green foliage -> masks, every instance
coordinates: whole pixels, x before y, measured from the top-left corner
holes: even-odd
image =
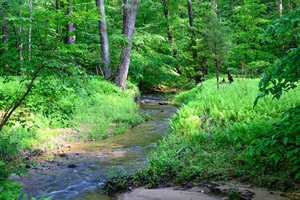
[[[138,113],[138,107],[133,100],[135,95],[137,95],[136,87],[129,83],[128,88],[125,92],[121,92],[118,87],[106,81],[94,79],[89,82],[88,85],[93,92],[91,96],[84,100],[80,100],[78,97],[76,102],[75,100],[75,105],[76,109],[74,115],[73,122],[79,126],[81,130],[82,134],[82,138],[86,140],[97,140],[116,134],[124,133],[126,129],[135,125],[141,121],[141,117]]]
[[[299,138],[285,139],[276,135],[269,141],[263,138],[281,129],[281,134],[289,134],[288,130],[300,132],[296,122],[298,116],[292,120],[287,115],[284,122],[278,123],[282,118],[281,113],[291,106],[299,103],[300,91],[290,91],[289,95],[283,95],[282,99],[274,101],[270,98],[262,99],[253,109],[253,102],[257,95],[257,87],[259,80],[255,79],[235,79],[234,83],[221,85],[220,90],[216,90],[214,80],[206,81],[190,91],[180,93],[175,99],[175,103],[182,106],[170,123],[171,133],[162,140],[151,156],[149,164],[143,173],[145,182],[150,187],[163,184],[170,180],[176,184],[191,181],[198,181],[211,179],[216,180],[220,179],[225,180],[238,176],[259,185],[284,189],[283,180],[299,174],[292,171],[298,169],[299,152],[294,145],[299,145]],[[290,124],[295,124],[293,129]],[[272,162],[270,158],[278,162]],[[277,179],[282,179],[279,183]]]
[[[234,13],[232,17],[233,22],[231,23],[234,31],[233,36],[232,34],[233,42],[232,50],[228,61],[231,67],[241,70],[241,74],[250,73],[251,77],[254,74],[260,74],[273,63],[275,58],[270,49],[265,46],[261,45],[262,36],[269,21],[268,15],[266,15],[267,9],[266,4],[260,1],[256,0],[249,0],[251,1],[246,1],[242,4],[235,7],[233,10]]]
[[[294,105],[299,95],[296,91],[292,96],[285,96],[282,100],[274,102],[270,102],[270,98],[263,101],[254,109],[252,108],[254,100],[257,94],[256,89],[259,80],[246,80],[236,79],[236,84],[225,84],[221,85],[221,91],[210,89],[214,84],[212,80],[200,85],[196,88],[188,92],[184,92],[176,97],[175,103],[179,104],[183,104],[187,105],[178,111],[178,114],[171,123],[171,127],[173,127],[176,132],[181,132],[176,120],[182,120],[182,118],[188,118],[194,116],[198,116],[203,126],[209,120],[212,128],[216,126],[225,127],[230,127],[233,122],[253,122],[253,120],[267,120],[271,118],[280,118],[280,110],[284,110],[289,108],[289,106]],[[268,109],[268,113],[264,112]]]
[[[267,72],[259,84],[261,93],[259,98],[263,97],[269,94],[273,95],[275,98],[279,99],[284,91],[288,91],[289,89],[293,89],[297,87],[296,83],[300,81],[300,73],[299,69],[300,61],[298,54],[300,53],[299,40],[298,43],[294,43],[292,48],[288,49],[285,55],[278,60]],[[299,30],[300,18],[299,20],[300,8],[284,16],[273,25],[268,28],[265,34],[267,36],[271,36],[275,40],[292,42],[299,37]]]
[[[300,178],[300,168],[299,166],[300,162],[299,155],[300,157],[299,148],[300,140],[299,133],[300,105],[298,101],[294,104],[289,106],[287,110],[284,112],[283,119],[275,125],[275,131],[267,134],[256,141],[256,145],[252,150],[252,155],[259,155],[263,152],[268,158],[273,159],[276,164],[284,160],[294,173],[296,179]],[[282,99],[284,92],[289,91],[288,95],[292,95],[290,89],[295,89],[299,87],[300,75],[299,67],[300,63],[299,56],[298,56],[300,52],[299,43],[293,43],[294,46],[287,51],[285,55],[278,60],[267,72],[260,82],[259,85],[261,94],[256,99],[255,104],[257,104],[259,99],[265,97],[269,94],[273,96],[276,99]],[[299,21],[300,8],[287,14],[275,22],[275,24],[269,27],[264,35],[275,39],[279,39],[282,43],[287,42],[291,43],[299,39],[293,39],[299,37],[299,29],[300,19]]]
[[[2,131],[0,135],[0,198],[1,200],[12,199],[18,199],[18,198],[21,194],[21,185],[16,183],[8,177],[13,173],[19,175],[27,172],[27,167],[29,167],[35,164],[27,161],[27,160],[18,157],[19,149],[22,144],[22,140],[17,140],[13,141],[14,136],[12,136]]]
[[[209,180],[210,178],[226,180],[228,176],[228,169],[232,169],[234,166],[234,162],[226,162],[229,160],[233,160],[237,155],[234,151],[233,153],[229,147],[219,147],[211,145],[211,138],[209,135],[195,134],[191,134],[190,137],[184,137],[174,134],[170,134],[160,142],[157,148],[151,155],[148,166],[141,173],[141,179],[146,186],[150,188],[156,187],[159,185],[172,184],[185,184],[192,181],[196,181]]]
[[[9,179],[7,181],[3,182],[1,180],[0,185],[0,200],[17,199],[21,194],[20,189],[21,191],[21,185],[16,183],[13,181]],[[0,164],[1,168],[3,167]]]

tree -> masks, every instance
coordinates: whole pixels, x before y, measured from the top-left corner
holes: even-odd
[[[299,48],[300,40],[298,39],[300,20],[300,9],[299,9],[285,15],[282,19],[276,21],[276,23],[268,28],[264,35],[265,37],[270,36],[273,38],[273,41],[280,39],[281,44],[285,40],[292,42],[293,46],[292,46],[287,50],[285,55],[278,60],[266,73],[262,79],[259,84],[261,93],[257,100],[269,94],[273,95],[275,98],[279,99],[284,91],[297,88],[296,83],[300,81],[300,57],[299,59],[300,51],[300,46]],[[296,39],[296,43],[295,44],[294,39]],[[293,37],[287,37],[291,35]]]
[[[66,34],[65,26],[69,21],[64,12],[54,11],[54,4],[44,4],[44,6],[37,9],[32,13],[35,17],[30,22],[30,16],[21,16],[17,13],[29,13],[22,9],[27,9],[19,6],[15,16],[11,14],[7,19],[10,23],[11,27],[8,31],[14,32],[14,27],[18,27],[19,23],[24,27],[32,27],[33,36],[32,45],[30,55],[23,53],[24,59],[11,62],[9,71],[1,70],[0,74],[3,79],[4,84],[14,81],[19,81],[20,88],[14,93],[8,93],[0,88],[0,109],[2,113],[0,120],[0,132],[6,124],[10,122],[13,124],[13,120],[9,121],[13,117],[19,118],[14,115],[16,110],[24,107],[29,110],[37,110],[41,108],[42,112],[49,113],[55,109],[65,109],[60,107],[55,106],[56,102],[55,98],[57,98],[56,94],[63,91],[66,91],[65,86],[69,86],[78,87],[79,81],[84,72],[76,64],[71,62],[65,64],[68,60],[72,60],[72,52],[68,50],[66,54],[66,46],[70,45],[63,45],[61,42]],[[9,56],[11,60],[20,56],[15,44],[19,44],[19,38],[26,38],[28,32],[24,30],[14,37],[10,37],[9,48],[5,54]],[[26,99],[33,96],[37,97],[34,105],[26,105]],[[62,83],[56,85],[51,83],[54,76]],[[16,75],[16,71],[21,72],[23,76],[17,77],[11,75]],[[49,106],[47,110],[43,109],[45,102]]]
[[[106,17],[104,4],[104,0],[96,0],[96,4],[99,9],[99,13],[100,17],[99,24],[100,42],[101,46],[102,64],[104,68],[104,76],[107,80],[108,79],[111,77],[111,63],[110,52],[108,36],[107,30]]]
[[[207,43],[207,48],[210,49],[211,55],[208,59],[212,66],[214,66],[215,70],[217,85],[217,89],[219,89],[219,70],[223,62],[225,62],[227,54],[229,50],[229,39],[227,34],[225,33],[228,33],[228,28],[226,31],[226,28],[223,23],[219,20],[218,16],[213,12],[210,17],[208,22],[203,32],[203,35]]]
[[[189,20],[189,24],[192,28],[193,24],[193,13],[192,4],[191,0],[188,0],[188,10]]]
[[[31,45],[32,37],[32,27],[30,24],[28,32],[28,58],[30,61],[31,57],[31,53],[32,43]],[[29,0],[29,8],[30,14],[29,19],[30,17],[30,21],[32,24],[33,14],[32,16],[33,10],[33,0]]]
[[[229,62],[231,67],[239,69],[244,77],[246,76],[247,72],[254,71],[258,73],[263,73],[266,68],[270,66],[271,62],[274,60],[274,56],[270,52],[270,48],[265,49],[261,42],[263,33],[269,21],[268,19],[268,15],[266,15],[267,9],[266,5],[260,1],[256,0],[248,0],[250,1],[245,1],[245,3],[234,8],[234,19],[233,30],[234,32],[232,37],[233,39],[233,43],[232,52],[230,53]]]
[[[75,31],[76,27],[75,29],[75,24],[71,22],[71,20],[67,20],[70,21],[67,25],[66,24],[67,33],[65,37],[65,44],[67,44],[71,45],[75,43],[76,41]],[[72,0],[67,0],[67,14],[70,18],[71,19],[71,17],[73,10],[73,4]]]
[[[7,14],[8,4],[5,0],[2,4],[2,43],[5,45],[7,43],[8,39],[8,23],[7,19],[8,15]],[[2,53],[6,53],[7,52],[7,48],[8,47],[4,46],[2,48]]]
[[[264,35],[266,37],[270,37],[273,42],[278,42],[282,44],[287,41],[291,43],[291,47],[286,52],[272,67],[270,67],[261,80],[259,84],[260,95],[255,100],[254,105],[257,105],[258,100],[268,95],[272,95],[274,98],[279,99],[283,93],[288,91],[291,89],[296,89],[299,87],[300,77],[300,42],[299,38],[300,18],[300,9],[292,11],[276,21],[273,25],[269,26]],[[277,163],[281,157],[285,157],[284,161],[290,165],[295,174],[295,179],[300,178],[300,153],[299,149],[300,139],[299,135],[300,127],[300,105],[295,105],[295,107],[291,108],[284,113],[282,121],[274,125],[277,131],[268,135],[260,141],[263,141],[262,145],[268,144],[273,141],[271,146],[268,146],[268,151],[269,157]]]
[[[132,46],[133,40],[134,30],[136,19],[137,9],[138,11],[139,0],[124,0],[123,15],[123,28],[122,32],[127,39],[127,44],[122,48],[120,65],[118,74],[116,78],[116,85],[120,86],[121,89],[124,90],[126,89],[126,83],[130,61],[130,57]]]

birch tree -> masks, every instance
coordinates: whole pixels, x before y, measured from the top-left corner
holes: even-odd
[[[134,31],[136,19],[137,9],[138,11],[139,0],[124,0],[123,3],[124,3],[123,12],[123,28],[122,32],[125,37],[127,38],[128,42],[122,49],[121,56],[121,60],[120,62],[118,74],[116,78],[116,85],[120,86],[120,88],[124,91],[126,88],[126,82],[128,74],[128,71],[130,63],[130,58],[133,40]]]
[[[111,76],[111,63],[110,52],[108,36],[107,29],[106,16],[105,11],[104,0],[96,0],[96,6],[98,7],[99,11],[100,18],[99,21],[99,27],[100,39],[102,60],[102,64],[104,68],[104,75],[105,79],[109,79]]]

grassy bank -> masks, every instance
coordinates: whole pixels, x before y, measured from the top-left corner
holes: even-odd
[[[31,165],[24,158],[17,159],[20,153],[38,153],[45,150],[58,147],[68,143],[95,140],[99,140],[117,134],[122,134],[127,129],[141,122],[144,118],[138,112],[138,106],[134,101],[135,96],[140,94],[137,88],[129,82],[127,86],[128,88],[124,93],[116,86],[98,77],[93,77],[85,81],[84,87],[70,88],[55,79],[47,80],[47,88],[52,83],[51,90],[43,90],[42,81],[37,82],[36,86],[23,104],[15,113],[12,117],[10,122],[5,126],[0,135],[0,199],[17,199],[20,189],[15,183],[7,179],[11,173],[24,173],[27,166]],[[18,98],[24,89],[19,77],[12,77],[15,81],[5,82],[3,78],[0,81],[1,94],[4,98],[0,100],[1,107],[4,107]],[[1,117],[4,110],[2,110]]]
[[[142,117],[138,112],[138,106],[134,101],[135,95],[139,95],[138,89],[133,85],[129,83],[128,90],[123,92],[116,86],[100,78],[94,77],[87,82],[84,90],[79,91],[75,91],[69,88],[60,91],[55,97],[51,97],[49,101],[56,101],[57,108],[51,108],[47,107],[47,102],[42,102],[44,97],[37,93],[27,99],[24,105],[20,107],[12,118],[11,122],[7,125],[0,136],[10,138],[12,143],[19,143],[18,150],[22,150],[27,148],[31,148],[52,138],[57,136],[61,133],[67,133],[66,139],[70,142],[96,140],[102,139],[112,135],[124,133],[126,129],[133,126],[142,121]],[[1,86],[12,95],[18,96],[15,94],[19,91],[15,88],[20,88],[18,80],[9,85]],[[53,144],[47,144],[44,148],[51,148]]]
[[[211,80],[204,82],[192,90],[180,93],[173,102],[181,107],[170,123],[170,134],[162,140],[152,154],[147,168],[133,175],[133,179],[140,183],[149,187],[177,184],[185,185],[194,182],[237,179],[257,185],[284,190],[290,189],[292,184],[296,182],[295,177],[299,171],[297,161],[299,157],[299,143],[291,138],[277,134],[281,127],[276,125],[283,119],[282,115],[283,111],[300,104],[300,94],[299,90],[290,91],[282,96],[280,100],[269,97],[260,100],[255,107],[253,103],[258,94],[258,80],[248,80],[238,79],[231,84],[221,84],[220,91],[216,89],[215,81]],[[293,130],[296,136],[298,130]],[[111,192],[107,187],[106,192]],[[284,130],[285,134],[289,132]]]

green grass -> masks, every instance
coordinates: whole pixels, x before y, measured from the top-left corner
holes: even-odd
[[[79,137],[76,135],[74,140],[98,140],[107,137],[111,135],[124,133],[126,129],[135,125],[143,120],[142,116],[138,112],[138,107],[134,100],[134,96],[138,94],[138,89],[132,84],[128,83],[128,90],[123,92],[116,86],[100,78],[92,77],[86,84],[84,89],[76,91],[70,88],[66,88],[56,91],[58,95],[46,99],[46,103],[38,104],[46,98],[36,88],[20,108],[17,109],[10,122],[3,130],[1,136],[8,137],[13,141],[19,141],[19,150],[33,147],[42,142],[58,136],[66,126],[70,126],[74,129],[79,130]],[[1,94],[5,96],[12,101],[16,98],[20,90],[15,88],[22,87],[19,81],[21,79],[16,76],[15,80],[4,84],[3,78],[0,85],[3,89]],[[51,80],[54,87],[58,87],[59,81]],[[1,108],[5,109],[5,102],[8,106],[8,102],[1,101]],[[47,101],[55,101],[55,104],[47,104]],[[68,139],[72,141],[72,136]]]
[[[96,140],[101,139],[107,137],[111,135],[124,133],[126,129],[133,126],[142,121],[142,117],[138,114],[138,107],[134,100],[135,91],[132,88],[122,93],[119,88],[109,83],[104,81],[100,82],[96,80],[92,80],[90,83],[90,86],[95,93],[86,101],[76,101],[76,108],[72,122],[79,125],[78,127],[82,133],[82,137],[89,140]]]
[[[272,152],[273,150],[278,151],[276,144],[280,145],[280,138],[276,141],[270,141],[278,129],[273,125],[282,120],[282,112],[290,108],[300,104],[300,92],[296,90],[292,90],[284,94],[280,100],[269,97],[260,100],[254,108],[253,103],[258,94],[258,84],[259,80],[251,80],[237,79],[231,84],[225,84],[220,86],[220,90],[216,89],[215,81],[211,80],[205,82],[190,91],[183,92],[175,98],[174,103],[181,106],[177,113],[171,121],[170,126],[171,130],[169,135],[161,141],[157,148],[152,155],[148,166],[139,176],[143,177],[144,183],[151,187],[169,182],[180,184],[189,181],[220,180],[226,180],[234,178],[238,178],[262,186],[271,187],[284,190],[284,181],[294,178],[293,166],[290,157],[285,156],[287,152],[293,150],[289,155],[294,155],[294,160],[298,157],[297,144],[292,141],[281,146],[281,152]],[[281,156],[279,161],[273,159],[275,154]],[[258,142],[258,141],[264,141],[262,148]],[[254,150],[255,154],[250,153]]]

